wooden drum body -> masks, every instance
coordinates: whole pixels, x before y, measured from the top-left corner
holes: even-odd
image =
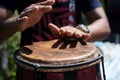
[[[100,79],[98,74],[100,74],[99,64],[102,60],[103,57],[102,52],[91,43],[87,43],[87,45],[83,45],[79,42],[75,41],[71,41],[63,42],[59,40],[50,40],[52,41],[38,42],[32,44],[34,45],[27,45],[23,47],[15,52],[14,57],[15,61],[18,66],[17,73],[17,80],[102,80]]]

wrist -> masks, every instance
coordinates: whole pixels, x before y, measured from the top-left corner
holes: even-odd
[[[78,29],[86,33],[90,33],[90,31],[87,26],[86,26],[83,24],[79,24],[75,27]]]
[[[17,18],[16,16],[16,20],[15,24],[16,22],[16,27],[17,31],[21,31],[20,32],[24,31],[27,27],[24,26],[24,22],[25,18],[21,18],[18,16]]]
[[[17,22],[17,17],[15,16],[13,17],[11,17],[3,21],[5,22],[3,24],[5,25],[2,25],[7,27],[7,29],[9,29],[15,32],[18,31]]]

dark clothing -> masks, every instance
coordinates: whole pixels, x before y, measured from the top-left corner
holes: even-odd
[[[110,25],[110,26],[112,33],[120,33],[120,0],[105,0],[105,8],[108,18]]]
[[[106,41],[104,42],[108,41],[114,43],[120,43],[120,0],[104,0],[105,5],[105,9],[109,22],[111,30],[111,35],[106,39],[102,41]]]
[[[81,12],[85,13],[92,9],[93,9],[102,5],[100,3],[99,0],[54,0],[57,2],[53,5],[53,10],[50,12],[45,14],[42,19],[41,19],[39,23],[37,23],[34,27],[27,29],[26,30],[22,32],[21,42],[21,46],[23,46],[27,44],[31,44],[32,42],[41,41],[45,41],[55,39],[55,37],[48,28],[48,23],[51,22],[60,27],[65,25],[69,25],[76,26],[78,24],[83,23],[81,17]],[[34,3],[40,2],[42,1],[46,1],[44,0],[25,0],[27,1],[21,0],[0,0],[0,6],[1,4],[3,5],[8,9],[12,11],[15,11],[13,10],[17,9],[19,13],[25,8],[31,4]],[[69,16],[72,16],[73,17],[72,20],[68,20]],[[71,3],[70,1],[71,1],[73,2]],[[72,10],[69,9],[71,8]]]

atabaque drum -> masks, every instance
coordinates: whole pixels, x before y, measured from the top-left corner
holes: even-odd
[[[92,43],[82,44],[78,41],[66,41],[56,40],[53,40],[49,41],[44,41],[36,42],[31,45],[27,45],[21,48],[15,52],[14,57],[15,61],[17,65],[17,80],[101,80],[100,77],[101,74],[100,73],[99,65],[102,60],[103,55],[102,54],[101,50],[94,46]]]

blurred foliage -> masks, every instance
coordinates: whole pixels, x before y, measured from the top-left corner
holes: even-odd
[[[14,80],[16,72],[16,65],[13,58],[13,55],[16,50],[19,49],[20,37],[20,33],[18,32],[12,36],[7,42],[7,49],[8,53],[9,57],[8,55],[9,61],[9,66],[10,74],[12,78],[12,80]]]
[[[105,9],[105,5],[104,0],[100,0],[102,4],[102,5]]]
[[[15,80],[16,70],[16,65],[14,61],[13,55],[16,50],[19,49],[20,37],[20,32],[17,32],[17,33],[12,36],[12,37],[7,40],[6,39],[7,49],[8,57],[9,61],[8,66],[9,73],[12,79],[13,80]],[[4,80],[1,74],[0,76],[0,80]]]
[[[0,80],[3,80],[3,76],[1,74],[0,76]]]
[[[8,67],[9,73],[12,79],[13,80],[15,80],[16,72],[16,65],[14,61],[13,55],[16,50],[19,49],[20,39],[21,35],[20,37],[20,32],[16,32],[14,35],[7,40],[6,39],[7,48],[8,58],[9,62],[8,63]],[[0,80],[5,80],[1,74],[0,75]],[[14,15],[17,15],[18,14],[16,10]],[[0,47],[2,46],[1,44]]]

